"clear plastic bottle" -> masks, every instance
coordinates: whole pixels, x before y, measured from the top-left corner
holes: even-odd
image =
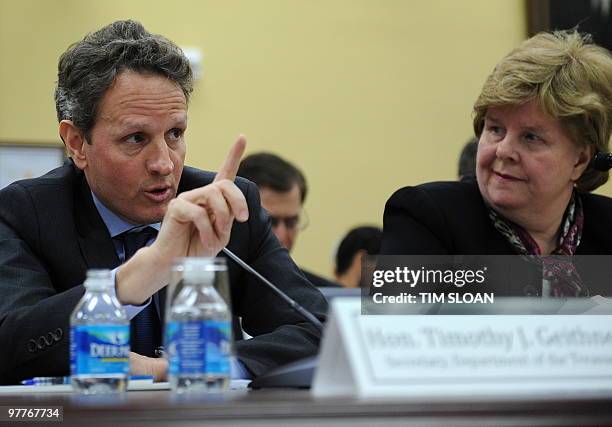
[[[85,394],[102,394],[122,392],[126,390],[129,371],[130,331],[130,323],[125,311],[118,301],[115,295],[114,284],[110,270],[89,270],[84,284],[86,291],[83,297],[74,309],[70,318],[70,351],[71,381],[74,391]]]
[[[174,296],[166,317],[165,334],[165,347],[169,362],[169,379],[172,390],[179,393],[196,391],[219,392],[229,388],[231,355],[232,351],[231,314],[228,305],[215,288],[227,289],[227,267],[223,258],[185,258],[180,261],[180,282],[174,287],[175,291],[169,294]]]

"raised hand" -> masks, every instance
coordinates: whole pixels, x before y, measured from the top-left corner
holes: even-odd
[[[169,204],[160,232],[154,245],[159,244],[159,250],[163,251],[172,259],[182,256],[216,256],[229,241],[231,229],[234,219],[242,222],[248,220],[248,207],[244,196],[234,183],[236,175],[246,144],[245,138],[241,135],[233,146],[214,180],[211,184],[182,193]]]
[[[170,268],[175,258],[187,256],[215,257],[229,241],[234,220],[242,222],[248,220],[248,208],[245,197],[234,183],[237,171],[246,146],[246,139],[241,135],[233,146],[215,178],[211,184],[182,193],[170,202],[155,242],[149,247],[142,248],[127,262],[121,266],[116,277],[116,289],[119,300],[125,304],[141,304],[168,282]]]

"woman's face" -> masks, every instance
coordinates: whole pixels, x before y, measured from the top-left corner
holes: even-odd
[[[517,106],[492,107],[486,112],[484,127],[479,143],[477,154],[477,178],[480,191],[486,201],[506,217],[519,223],[527,215],[562,215],[570,199],[574,183],[580,176],[588,164],[591,156],[591,148],[580,147],[572,141],[566,131],[557,120],[544,113],[535,101],[531,102]]]

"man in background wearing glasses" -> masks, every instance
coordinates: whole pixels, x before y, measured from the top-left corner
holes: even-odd
[[[269,213],[273,232],[281,243],[288,251],[292,250],[299,232],[308,226],[308,218],[303,206],[307,193],[307,185],[304,176],[298,168],[275,154],[262,152],[247,156],[241,162],[237,174],[252,181],[258,186],[262,205]],[[314,286],[340,286],[335,283],[302,269],[305,276]]]

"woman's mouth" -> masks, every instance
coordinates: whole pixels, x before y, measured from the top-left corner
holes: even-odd
[[[512,175],[499,172],[495,171],[493,171],[494,175],[498,177],[500,179],[504,181],[524,181],[524,179],[516,177]]]

